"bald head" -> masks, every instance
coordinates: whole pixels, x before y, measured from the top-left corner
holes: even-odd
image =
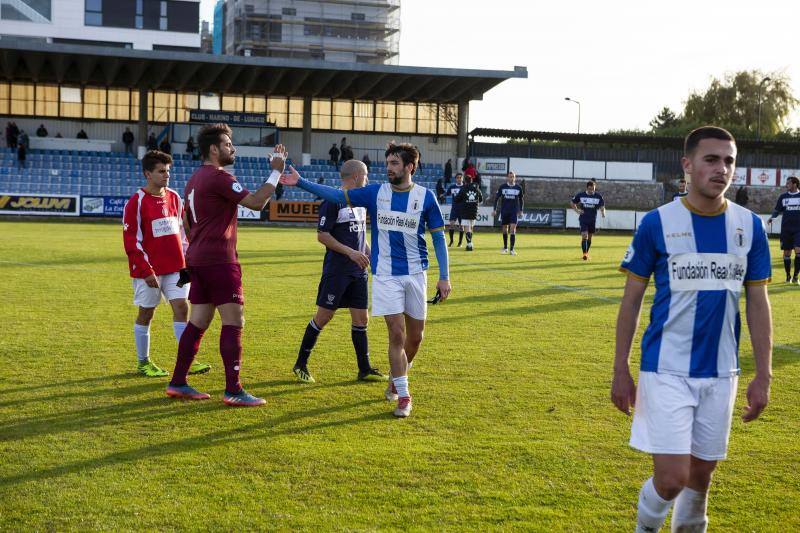
[[[361,175],[367,175],[368,171],[366,165],[361,161],[352,159],[343,163],[340,169],[340,175],[342,179],[352,178]]]

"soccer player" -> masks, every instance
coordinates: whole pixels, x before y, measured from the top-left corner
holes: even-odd
[[[589,259],[589,250],[591,246],[593,234],[596,232],[596,222],[598,209],[605,218],[605,204],[602,195],[595,192],[595,181],[587,181],[585,191],[577,194],[571,199],[570,205],[579,215],[580,232],[582,239],[581,246],[583,254],[582,259],[585,261]]]
[[[681,178],[678,183],[678,192],[674,194],[672,199],[673,201],[680,198],[684,197],[688,195],[687,187],[687,183],[685,178]]]
[[[797,255],[800,251],[800,179],[791,175],[787,180],[787,192],[781,194],[778,199],[774,210],[767,222],[770,226],[775,218],[782,216],[780,237],[781,249],[783,253],[783,262],[786,275],[786,282],[798,283],[798,274],[800,274],[800,260]],[[790,278],[792,249],[795,253],[793,274]]]
[[[747,388],[747,403],[742,418],[746,423],[756,419],[768,403],[771,375],[772,321],[766,286],[771,274],[769,247],[764,224],[756,214],[724,199],[734,175],[737,151],[733,136],[724,129],[708,126],[693,130],[686,138],[682,164],[692,183],[687,197],[652,210],[644,217],[622,262],[621,269],[628,274],[617,321],[615,357],[611,396],[614,405],[627,415],[635,405],[629,445],[652,455],[654,476],[645,481],[639,494],[637,532],[658,532],[673,504],[672,531],[706,531],[708,491],[717,462],[726,457],[739,371],[738,356],[740,323],[739,300],[742,290],[746,295],[746,312],[755,361],[755,376]],[[629,371],[629,358],[644,295],[651,274],[655,279],[655,295],[649,324],[643,338],[638,390]]]
[[[323,201],[319,210],[318,241],[326,247],[323,270],[317,293],[317,312],[307,325],[293,371],[300,381],[311,383],[315,381],[307,367],[307,362],[321,332],[339,308],[349,308],[352,320],[351,337],[356,354],[359,380],[387,379],[370,364],[367,333],[368,317],[368,272],[370,250],[366,243],[366,208]],[[343,192],[366,186],[368,170],[363,162],[353,159],[342,164],[340,174]]]
[[[509,253],[508,243],[510,234],[510,254],[515,256],[515,238],[518,216],[522,213],[524,206],[523,189],[515,183],[516,179],[516,174],[512,171],[507,174],[507,181],[499,187],[495,197],[493,217],[497,217],[497,208],[498,202],[501,202],[500,218],[503,234],[503,241],[504,245],[502,251],[503,255]]]
[[[449,186],[446,193],[451,199],[451,209],[449,217],[449,240],[448,247],[452,246],[455,226],[457,225],[459,229],[459,235],[458,248],[462,245],[464,233],[461,217],[462,204],[456,200],[461,189],[464,185],[463,177],[463,173],[458,173],[455,178],[455,182]]]
[[[173,161],[170,155],[159,151],[148,151],[141,162],[146,185],[133,194],[125,205],[123,217],[123,243],[128,258],[134,293],[134,304],[139,307],[134,326],[134,337],[138,361],[137,372],[149,377],[161,377],[170,375],[150,360],[150,326],[155,310],[163,296],[171,305],[173,316],[173,332],[179,342],[186,325],[188,314],[188,286],[178,287],[181,269],[185,268],[184,249],[186,242],[182,219],[183,203],[178,193],[168,187],[171,166]],[[194,363],[188,371],[193,374],[208,372],[211,366],[204,363]]]
[[[446,300],[452,290],[449,279],[448,256],[444,235],[444,223],[434,192],[412,182],[419,160],[419,153],[413,145],[389,143],[385,153],[389,183],[369,185],[347,191],[312,183],[304,179],[291,167],[292,175],[280,178],[285,185],[296,185],[331,202],[346,204],[351,207],[366,207],[371,219],[371,265],[373,276],[372,299],[372,316],[384,316],[389,334],[389,357],[391,369],[391,381],[386,392],[386,400],[398,402],[393,414],[397,417],[408,417],[412,409],[407,372],[422,342],[427,310],[426,299],[428,256],[424,233],[427,228],[431,233],[439,269],[437,289],[442,301]]]
[[[264,400],[247,393],[242,387],[239,380],[242,353],[241,336],[244,323],[242,277],[236,249],[238,204],[256,211],[263,209],[278,183],[285,164],[286,152],[282,145],[276,145],[271,160],[272,173],[255,193],[251,193],[222,167],[234,164],[236,151],[231,139],[231,129],[225,124],[208,124],[199,129],[197,140],[203,164],[191,177],[185,188],[185,201],[184,224],[190,228],[187,258],[191,282],[189,299],[192,304],[189,323],[180,340],[175,368],[172,379],[166,390],[167,396],[200,400],[210,398],[208,394],[200,392],[187,384],[187,372],[198,350],[202,338],[217,310],[222,323],[219,347],[224,366],[226,384],[223,402],[231,406],[259,406],[265,404]]]
[[[469,176],[469,181],[459,192],[455,200],[462,204],[461,211],[462,221],[463,227],[466,233],[466,251],[473,251],[473,244],[472,240],[475,222],[478,215],[478,207],[483,201],[483,194],[478,184],[476,176]]]

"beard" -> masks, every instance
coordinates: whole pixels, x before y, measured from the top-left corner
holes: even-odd
[[[388,175],[388,180],[391,185],[401,185],[404,179],[404,176],[398,176],[393,174],[389,174],[391,175]]]
[[[226,166],[233,165],[235,161],[235,156],[233,155],[224,155],[220,154],[219,161],[221,166]]]

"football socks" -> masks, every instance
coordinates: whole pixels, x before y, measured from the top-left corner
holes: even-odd
[[[352,325],[351,332],[351,337],[357,359],[358,368],[361,373],[368,372],[371,367],[369,356],[367,330],[367,326],[362,326]]]
[[[306,328],[301,344],[295,366],[305,368],[311,353],[317,341],[319,335],[322,329],[311,319]]]
[[[658,532],[664,522],[672,504],[672,501],[663,499],[657,492],[653,484],[653,479],[651,476],[643,485],[639,494],[636,532]]]
[[[177,341],[179,341],[183,333],[186,328],[186,322],[181,322],[173,321],[173,329],[174,335]]]
[[[169,384],[172,386],[181,386],[186,385],[186,378],[190,367],[199,348],[201,340],[205,331],[198,328],[189,321],[182,335],[178,345],[178,353],[172,379]]]
[[[223,325],[221,329],[220,342],[219,346],[225,372],[226,386],[226,393],[236,395],[243,391],[239,379],[241,360],[242,346],[241,342],[242,328],[237,326],[229,325]]]
[[[672,517],[671,526],[672,531],[705,531],[708,523],[708,518],[706,514],[708,498],[708,492],[699,492],[685,486],[676,498]]]
[[[507,249],[508,247],[508,235],[507,233],[503,233],[503,249]],[[512,247],[513,249],[513,245],[512,243]],[[512,242],[513,244],[513,239]]]
[[[146,325],[134,324],[134,335],[138,361],[141,363],[147,362],[149,358],[150,336],[150,326]]]
[[[511,234],[510,235],[510,249],[513,251],[515,247],[515,234],[513,233]]]
[[[409,392],[408,376],[392,377],[392,381],[397,391],[398,397],[402,398],[411,396]]]
[[[787,281],[790,276],[791,272],[791,257],[789,256],[784,256],[783,259],[784,268],[786,273],[787,279]],[[796,261],[796,256],[795,259]]]

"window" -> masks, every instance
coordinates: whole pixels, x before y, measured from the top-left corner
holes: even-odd
[[[354,21],[365,21],[365,14],[363,13],[351,13],[351,20]]]
[[[87,88],[84,89],[84,102],[83,117],[91,119],[106,119],[106,103],[107,97],[105,88]]]
[[[14,20],[41,23],[50,23],[52,20],[52,0],[0,0],[0,18],[7,20]]]
[[[107,92],[108,114],[108,119],[115,120],[131,120],[130,91],[127,89],[109,89]],[[138,119],[138,107],[134,113],[134,119]]]
[[[163,123],[168,122],[175,122],[177,101],[177,95],[173,92],[165,92],[160,91],[156,92],[151,92],[149,96],[149,112],[150,120]]]
[[[8,83],[0,83],[0,114],[9,114],[9,105],[10,87]]]
[[[261,96],[247,96],[244,98],[245,112],[252,113],[259,113],[266,114],[266,101],[265,97]]]
[[[85,25],[90,26],[102,26],[102,0],[85,0]]]
[[[59,87],[56,85],[48,85],[38,84],[36,87],[36,91],[35,114],[41,116],[58,116],[59,112]]]
[[[243,96],[235,95],[223,95],[222,100],[222,110],[226,111],[241,112],[243,111],[244,100]]]
[[[437,134],[437,104],[418,104],[418,117],[417,132],[421,134]]]
[[[318,100],[316,99],[312,101],[312,129],[331,129],[331,118],[332,104],[330,100]]]
[[[283,15],[292,16],[296,16],[297,12],[296,8],[293,8],[285,7],[283,8],[282,9],[282,13]]]
[[[354,107],[354,131],[374,131],[374,103],[371,101],[356,101]]]
[[[395,131],[396,106],[394,102],[376,102],[376,109],[375,113],[376,117],[376,125],[375,127],[376,131],[391,132]]]
[[[303,128],[303,116],[304,102],[302,98],[292,98],[289,102],[289,128]]]
[[[458,104],[439,104],[438,131],[439,135],[457,135],[458,110]]]
[[[76,87],[62,87],[60,89],[60,116],[65,117],[73,117],[80,118],[82,115],[82,98],[81,89]]]
[[[353,130],[353,105],[352,101],[346,100],[333,100],[333,120],[332,129],[339,130]]]
[[[179,93],[178,98],[177,121],[180,122],[189,122],[189,115],[191,110],[198,109],[199,105],[199,94],[195,92],[193,93]]]
[[[282,42],[282,30],[281,15],[269,15],[268,18],[274,21],[267,24],[268,38],[269,42]]]
[[[25,84],[13,83],[11,84],[10,97],[10,114],[15,115],[34,115],[34,84]]]
[[[274,122],[277,127],[282,128],[288,127],[288,98],[270,97],[267,100],[267,114],[268,120]]]
[[[397,116],[397,120],[396,131],[406,133],[416,133],[416,112],[417,114],[416,104],[412,103],[398,103],[396,108]]]
[[[200,109],[209,110],[220,111],[220,99],[218,95],[211,93],[200,94]]]
[[[167,2],[164,0],[160,1],[160,9],[159,30],[168,30],[167,6]]]
[[[144,27],[143,20],[143,0],[136,0],[136,5],[135,26],[137,29],[141,29]]]

